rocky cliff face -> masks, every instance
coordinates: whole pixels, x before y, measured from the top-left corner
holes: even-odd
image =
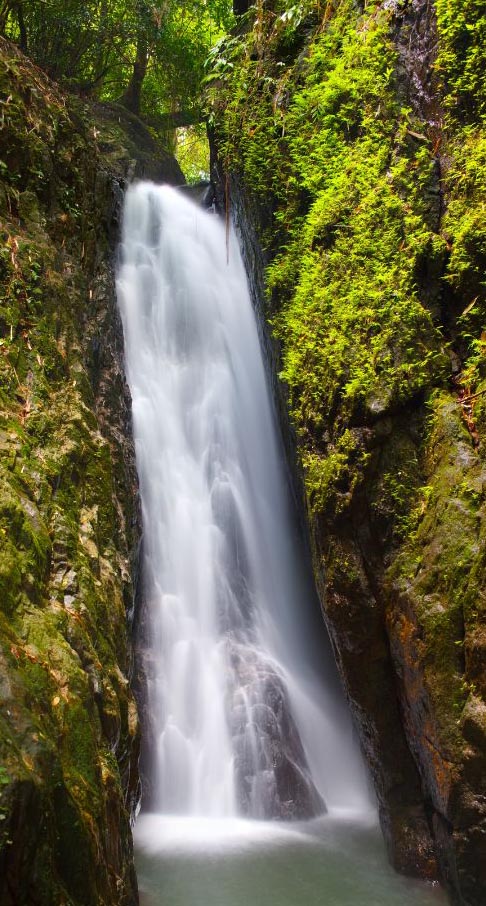
[[[2,453],[0,472],[0,898],[2,906],[29,904],[136,904],[137,898],[129,820],[138,797],[137,759],[139,740],[137,713],[129,682],[132,670],[130,626],[134,613],[140,525],[128,398],[122,367],[122,340],[114,296],[114,249],[118,236],[123,188],[132,173],[165,177],[169,181],[183,181],[173,159],[156,157],[156,145],[138,121],[113,108],[93,109],[66,97],[6,42],[0,42],[0,227],[3,239],[0,254],[0,442]]]
[[[482,3],[451,0],[359,3],[341,0],[308,3],[258,2],[215,59],[211,98],[215,128],[215,170],[224,198],[238,215],[252,265],[256,263],[267,289],[265,315],[272,321],[273,344],[302,467],[316,578],[336,657],[377,790],[382,825],[393,864],[404,871],[432,878],[438,869],[456,904],[480,906],[486,899],[485,852],[486,705],[484,680],[485,382],[485,255],[484,9]]]

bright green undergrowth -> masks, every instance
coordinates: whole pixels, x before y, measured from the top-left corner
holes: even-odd
[[[442,80],[446,106],[449,112],[459,120],[466,118],[473,121],[486,116],[486,10],[483,0],[436,0],[436,8],[439,36],[437,68]]]
[[[411,111],[397,102],[396,53],[390,34],[390,14],[378,3],[370,3],[362,14],[350,0],[330,3],[318,28],[319,4],[302,5],[299,26],[291,33],[283,13],[260,10],[245,46],[230,43],[223,68],[228,89],[225,114],[226,141],[223,150],[227,166],[234,166],[258,194],[275,198],[276,255],[268,273],[274,329],[282,348],[282,378],[288,386],[293,420],[299,433],[309,499],[314,510],[336,505],[346,484],[350,499],[369,457],[356,425],[366,424],[423,396],[443,376],[446,363],[433,307],[420,286],[423,264],[440,271],[446,254],[446,242],[434,232],[438,191],[432,143]],[[298,58],[292,69],[285,60],[289,48]],[[221,101],[215,94],[216,113]]]
[[[274,328],[303,468],[313,530],[327,551],[348,549],[335,539],[352,534],[363,521],[370,526],[377,557],[382,556],[392,588],[390,599],[408,598],[426,644],[424,667],[440,723],[452,745],[457,736],[456,719],[472,689],[486,691],[478,665],[483,662],[482,632],[484,586],[484,431],[486,417],[486,10],[482,0],[436,0],[436,54],[430,79],[437,92],[426,122],[407,102],[408,78],[395,41],[402,5],[344,0],[316,3],[258,3],[241,36],[233,36],[215,50],[209,86],[211,109],[219,129],[221,161],[256,198],[264,247],[269,260],[267,314]],[[348,579],[338,578],[329,553],[324,555],[328,589],[345,599]]]
[[[452,298],[453,316],[457,317],[457,332],[460,352],[464,361],[462,383],[468,393],[482,391],[486,374],[486,200],[486,8],[480,0],[439,0],[436,5],[439,37],[437,69],[443,84],[445,116],[444,157],[446,163],[444,183],[448,203],[442,227],[452,247],[445,277]],[[484,402],[478,397],[475,406],[475,419],[484,424]]]

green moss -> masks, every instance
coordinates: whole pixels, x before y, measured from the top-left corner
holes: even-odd
[[[281,377],[288,387],[291,412],[300,440],[308,494],[313,511],[329,505],[328,483],[342,484],[346,475],[348,503],[371,461],[364,436],[356,440],[355,424],[369,424],[426,395],[449,371],[437,322],[437,300],[424,291],[421,277],[424,267],[440,272],[446,256],[446,242],[432,230],[438,189],[432,143],[411,111],[397,102],[396,53],[391,34],[391,13],[380,3],[368,4],[362,13],[351,0],[341,0],[328,5],[323,25],[310,34],[307,30],[319,4],[306,4],[307,15],[292,27],[302,35],[306,48],[293,67],[281,64],[279,54],[282,29],[289,28],[290,20],[277,11],[259,9],[253,29],[243,45],[230,45],[233,68],[224,72],[223,93],[219,82],[213,100],[216,117],[224,100],[226,104],[222,123],[226,138],[222,151],[226,165],[240,171],[246,184],[273,200],[273,225],[280,248],[267,274],[275,334],[283,349]],[[346,503],[342,494],[334,498],[338,513]]]
[[[437,68],[443,82],[448,110],[457,119],[461,121],[465,117],[473,119],[486,116],[486,14],[482,0],[437,0],[436,8],[440,41],[437,62]]]
[[[308,452],[303,453],[302,459],[306,477],[307,491],[311,512],[316,514],[330,509],[338,514],[348,506],[357,485],[362,482],[363,474],[370,456],[366,451],[360,432],[346,430],[338,439],[334,446],[331,442],[324,453]]]
[[[224,136],[221,152],[225,166],[238,172],[249,187],[272,203],[273,261],[268,270],[269,308],[282,356],[281,378],[287,385],[292,416],[297,431],[311,512],[341,513],[351,503],[354,491],[376,473],[376,431],[360,431],[357,426],[372,426],[408,406],[419,406],[438,387],[447,387],[451,367],[445,352],[451,337],[465,363],[458,379],[468,393],[481,389],[486,370],[484,322],[486,197],[484,136],[477,118],[482,117],[484,12],[474,3],[439,2],[437,12],[440,42],[436,68],[443,80],[451,125],[446,140],[453,153],[446,173],[448,200],[443,233],[439,232],[440,203],[437,176],[437,134],[399,102],[393,13],[387,5],[375,2],[360,10],[351,0],[334,0],[316,29],[317,3],[301,4],[295,22],[289,6],[257,7],[254,23],[244,41],[229,40],[216,57],[214,75],[218,77],[209,99]],[[426,424],[414,441],[398,449],[395,467],[382,456],[372,504],[391,521],[402,538],[412,529],[418,508],[424,505],[420,444],[429,431]],[[301,53],[296,60],[282,59],[282,33],[291,31]],[[459,94],[466,105],[470,122],[460,121]],[[473,406],[481,413],[484,400],[479,396]]]
[[[347,649],[345,608],[353,609],[357,636],[385,612],[411,744],[430,783],[430,796],[444,815],[455,769],[467,771],[468,749],[462,712],[472,693],[484,701],[485,500],[484,441],[486,422],[486,176],[485,128],[486,16],[482,0],[436,0],[436,21],[421,18],[417,30],[436,56],[419,105],[408,83],[419,73],[410,19],[415,13],[409,4],[346,1],[289,3],[257,3],[242,35],[232,38],[215,53],[215,69],[208,90],[222,165],[253,197],[262,222],[268,296],[265,310],[274,332],[304,475],[317,571],[331,625]],[[425,117],[419,112],[431,87],[435,95]],[[401,44],[412,35],[405,60]],[[431,742],[428,755],[417,739]],[[437,37],[423,33],[437,26]]]
[[[0,361],[0,669],[5,706],[0,719],[0,760],[9,782],[0,785],[0,900],[6,877],[21,902],[80,904],[114,903],[131,896],[129,828],[119,770],[126,772],[134,730],[120,719],[133,705],[125,677],[128,655],[124,594],[131,598],[127,578],[128,544],[123,508],[132,513],[134,503],[121,499],[120,480],[115,488],[113,449],[117,439],[103,437],[93,394],[89,332],[97,329],[93,285],[100,275],[102,253],[107,249],[106,222],[111,197],[102,191],[120,171],[104,172],[93,124],[82,105],[66,98],[19,54],[0,39],[2,125],[0,139]],[[26,876],[20,879],[10,859],[10,846],[23,855]],[[118,839],[108,864],[108,838]],[[16,819],[22,811],[29,814],[28,826]],[[35,876],[35,895],[30,886]]]
[[[424,666],[428,685],[442,730],[456,750],[461,744],[456,725],[457,715],[465,705],[471,682],[476,685],[477,677],[467,665],[469,647],[477,627],[484,618],[483,591],[485,558],[483,537],[485,530],[486,502],[484,491],[485,472],[481,459],[471,448],[469,435],[459,407],[444,394],[435,396],[429,424],[425,463],[428,484],[422,488],[414,512],[410,519],[410,530],[390,572],[395,585],[412,603],[424,642]]]
[[[449,198],[443,226],[449,242],[450,254],[446,275],[450,293],[450,316],[464,366],[458,379],[468,394],[485,389],[486,367],[486,349],[484,332],[486,325],[486,138],[485,134],[486,116],[485,92],[486,88],[486,15],[482,3],[474,0],[462,3],[457,0],[439,0],[437,7],[439,42],[437,68],[443,83],[447,130],[444,137],[444,154],[449,163],[445,173],[445,187]],[[481,400],[473,405],[480,420],[484,425],[484,407]]]

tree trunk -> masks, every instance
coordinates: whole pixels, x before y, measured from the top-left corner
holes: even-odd
[[[130,81],[124,93],[120,99],[120,103],[137,116],[140,115],[141,97],[143,82],[147,71],[148,61],[148,52],[147,39],[145,34],[140,34],[137,43],[137,52]]]

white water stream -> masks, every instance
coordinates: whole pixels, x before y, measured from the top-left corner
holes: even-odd
[[[256,323],[236,238],[231,234],[228,262],[224,225],[171,188],[140,182],[127,192],[118,293],[125,340],[127,375],[133,402],[133,419],[144,528],[144,589],[149,616],[148,709],[152,723],[152,813],[207,818],[306,818],[328,812],[370,810],[367,784],[345,705],[335,679],[329,643],[320,637],[312,588],[306,575],[290,500],[282,449],[266,378]]]

